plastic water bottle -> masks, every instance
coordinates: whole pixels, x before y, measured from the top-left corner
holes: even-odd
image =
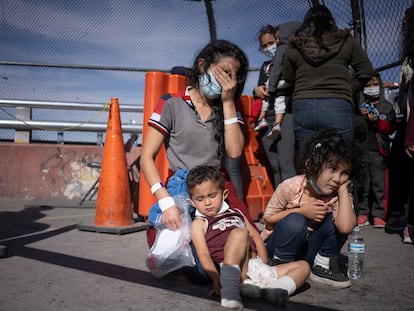
[[[361,279],[363,272],[363,266],[365,247],[364,240],[361,234],[358,225],[353,230],[349,237],[348,248],[348,268],[347,273],[349,278],[354,280]]]

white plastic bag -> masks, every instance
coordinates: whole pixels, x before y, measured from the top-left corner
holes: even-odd
[[[180,229],[173,231],[165,227],[162,223],[160,217],[158,217],[155,224],[156,232],[155,242],[151,248],[147,257],[146,264],[152,274],[156,278],[160,278],[171,272],[186,266],[190,266],[191,267],[196,265],[190,244],[191,240],[191,217],[189,211],[190,206],[184,196],[175,196],[174,198],[176,205],[181,210],[181,215],[182,225]]]

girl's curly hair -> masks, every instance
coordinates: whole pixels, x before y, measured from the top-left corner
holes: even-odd
[[[305,144],[304,156],[305,162],[304,172],[307,178],[312,177],[316,178],[320,173],[324,163],[338,164],[338,163],[343,162],[349,164],[351,169],[350,174],[350,179],[355,183],[353,184],[361,185],[365,177],[363,171],[363,165],[364,167],[362,150],[352,142],[343,138],[335,129],[322,129],[316,134],[308,139]]]

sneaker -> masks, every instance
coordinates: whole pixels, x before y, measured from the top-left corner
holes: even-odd
[[[403,232],[403,243],[409,244],[413,244],[413,242],[410,236],[409,232],[408,227],[405,227],[404,231]]]
[[[358,226],[365,226],[370,224],[369,220],[367,215],[359,215],[358,218]]]
[[[280,124],[275,124],[272,129],[267,136],[270,139],[275,140],[279,137],[281,130]]]
[[[338,257],[330,257],[330,266],[328,270],[318,265],[313,268],[309,277],[312,281],[323,284],[331,286],[337,288],[346,288],[351,286],[351,282],[348,277],[343,274],[339,271],[338,262]]]
[[[256,284],[250,279],[245,279],[240,285],[240,294],[242,297],[251,298],[260,298],[262,288]]]
[[[273,268],[263,262],[261,258],[258,257],[256,258],[249,259],[248,263],[248,267],[247,276],[251,279],[253,283],[263,288],[269,286],[271,280],[276,278],[275,272]]]
[[[282,307],[286,305],[289,299],[289,295],[287,291],[283,289],[279,288],[263,288],[260,293],[260,297],[267,302],[271,303],[277,307]]]
[[[373,227],[376,228],[385,228],[385,224],[386,224],[384,220],[383,219],[378,217],[374,217],[373,220]]]
[[[254,131],[259,131],[263,129],[268,127],[268,125],[267,121],[263,118],[264,119],[260,119],[257,126],[254,129]]]

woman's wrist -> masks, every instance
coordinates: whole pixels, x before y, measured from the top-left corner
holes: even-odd
[[[164,212],[170,208],[170,207],[175,206],[175,202],[173,198],[170,196],[162,198],[158,202],[158,204],[161,211]]]

